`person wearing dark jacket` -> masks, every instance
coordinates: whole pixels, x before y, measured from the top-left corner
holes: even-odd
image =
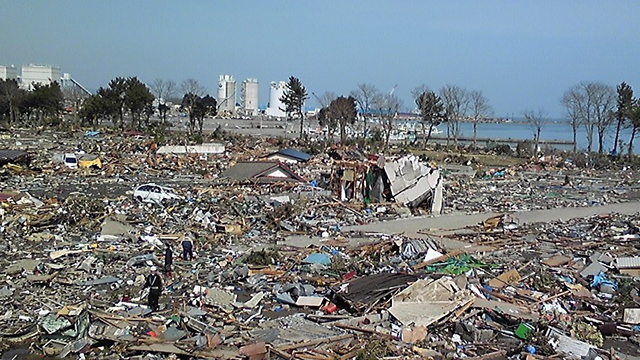
[[[182,242],[183,252],[183,260],[186,261],[191,261],[193,258],[193,242],[188,236],[184,237],[184,238]]]
[[[170,275],[171,273],[171,268],[173,261],[173,253],[172,249],[171,244],[167,243],[166,246],[164,262],[165,269],[165,273]]]
[[[159,307],[159,299],[162,289],[162,283],[161,276],[157,273],[157,269],[154,265],[151,268],[151,273],[147,276],[144,288],[149,287],[148,304],[149,308],[153,311],[157,311]]]

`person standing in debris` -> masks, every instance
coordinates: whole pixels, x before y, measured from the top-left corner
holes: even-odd
[[[159,299],[162,289],[162,281],[160,276],[157,272],[157,268],[153,265],[151,268],[151,273],[147,276],[144,288],[149,287],[148,304],[152,311],[157,311],[159,307]]]
[[[166,274],[169,275],[171,274],[171,268],[173,261],[173,253],[171,245],[168,241],[166,244],[165,256],[164,261],[165,269],[164,269]]]
[[[193,243],[190,237],[189,236],[185,236],[182,242],[183,252],[183,260],[186,260],[191,261],[193,257]]]

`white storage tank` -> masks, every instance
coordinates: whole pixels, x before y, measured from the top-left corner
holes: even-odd
[[[285,117],[287,113],[283,110],[285,106],[280,99],[282,98],[286,90],[286,82],[280,81],[279,83],[271,82],[270,87],[269,105],[266,111],[266,115],[270,116],[279,117]]]
[[[230,75],[220,75],[219,81],[217,98],[218,104],[218,113],[225,112],[235,114],[236,94],[236,83],[234,78]]]
[[[253,115],[257,115],[258,110],[259,94],[259,84],[257,79],[252,79],[250,78],[243,81],[241,94],[242,100],[242,109],[248,114]]]

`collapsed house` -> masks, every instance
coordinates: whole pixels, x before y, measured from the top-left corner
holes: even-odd
[[[408,155],[395,160],[387,160],[381,156],[368,156],[367,161],[347,160],[339,160],[334,163],[333,185],[337,192],[341,201],[349,201],[353,199],[358,199],[361,195],[364,202],[371,202],[394,201],[401,205],[413,208],[422,207],[429,208],[432,213],[441,213],[443,200],[443,184],[440,169],[429,166],[422,162],[415,155]]]
[[[439,169],[430,167],[419,161],[415,155],[410,155],[391,162],[384,163],[384,172],[389,182],[391,193],[397,202],[413,208],[425,203],[430,204],[432,213],[439,213],[442,211],[443,193],[443,187],[441,174]]]
[[[29,155],[26,151],[18,150],[6,149],[2,149],[0,152],[0,166],[3,166],[7,164],[28,164],[30,159]]]
[[[307,182],[285,164],[275,161],[247,161],[245,162],[240,162],[228,168],[220,174],[220,178],[226,178],[242,182],[259,183],[282,182]]]

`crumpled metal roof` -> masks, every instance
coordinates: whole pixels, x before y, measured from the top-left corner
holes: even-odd
[[[618,269],[639,268],[640,268],[640,257],[620,257],[616,259],[616,266]]]

